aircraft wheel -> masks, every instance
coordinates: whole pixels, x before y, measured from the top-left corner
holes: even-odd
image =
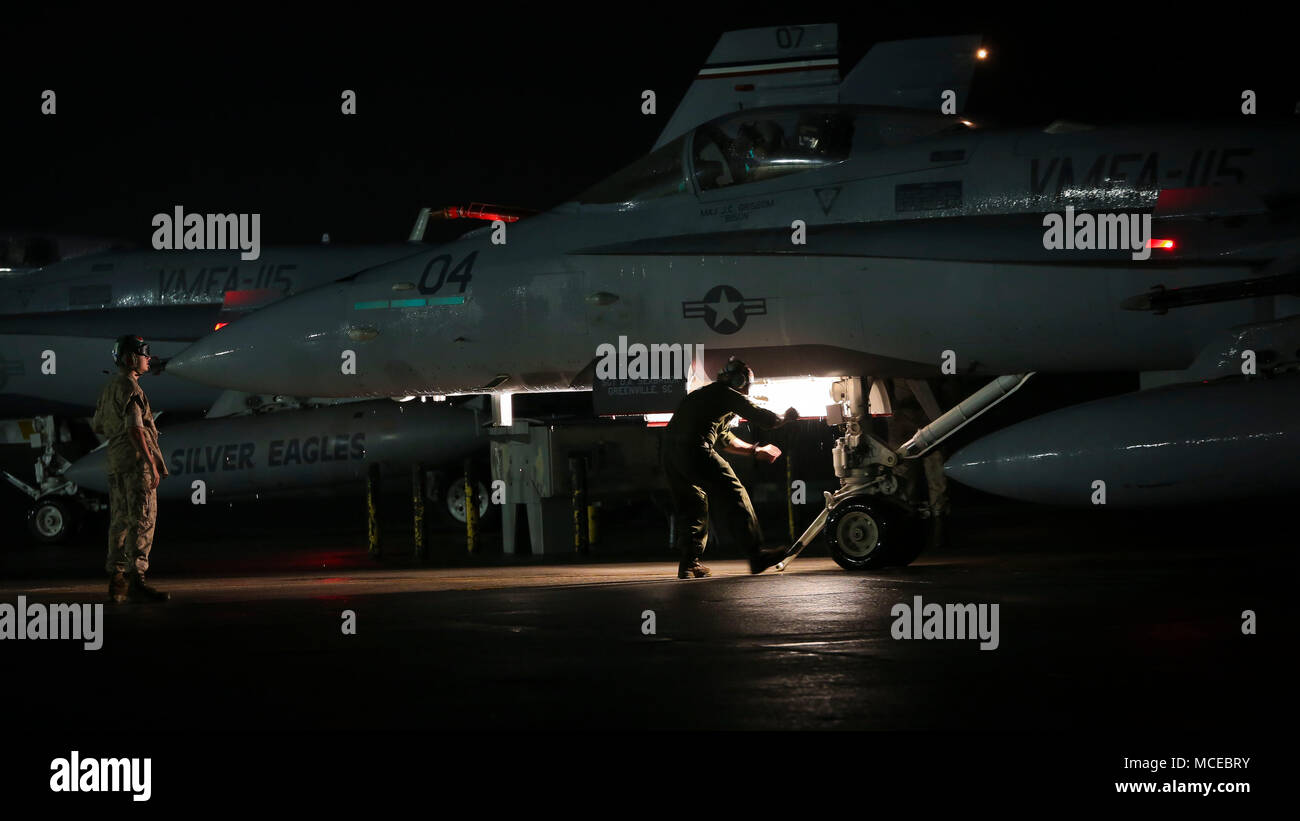
[[[889,564],[895,530],[901,515],[878,503],[859,498],[843,502],[833,510],[827,521],[825,531],[832,558],[845,570],[862,570],[879,568]]]
[[[29,532],[36,541],[46,544],[59,544],[67,541],[75,531],[81,512],[78,506],[71,500],[59,497],[48,497],[37,502],[29,511],[27,521]]]
[[[465,488],[463,480],[450,482],[444,497],[444,508],[446,512],[454,521],[463,525],[466,521],[466,509]],[[487,520],[491,508],[490,499],[487,488],[482,482],[478,482],[477,494],[479,522]]]

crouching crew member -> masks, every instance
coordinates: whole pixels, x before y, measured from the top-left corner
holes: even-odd
[[[729,429],[733,417],[740,416],[763,429],[772,429],[799,418],[795,408],[788,409],[783,418],[752,403],[747,397],[753,378],[752,370],[733,356],[718,375],[718,380],[685,396],[665,430],[662,449],[663,468],[672,494],[677,525],[676,542],[681,556],[677,575],[680,579],[708,577],[712,572],[699,562],[708,537],[708,516],[711,507],[717,523],[724,528],[730,540],[740,545],[750,558],[750,572],[759,573],[782,560],[786,547],[764,550],[761,529],[749,495],[728,462],[719,454],[718,449],[735,454],[749,454],[771,464],[782,454],[774,445],[756,446],[738,439]]]

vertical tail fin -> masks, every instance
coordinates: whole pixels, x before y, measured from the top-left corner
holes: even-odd
[[[720,39],[655,144],[656,149],[707,121],[739,109],[783,104],[834,103],[839,85],[838,32],[836,23],[758,28],[727,32]]]
[[[882,42],[873,46],[840,84],[839,102],[845,104],[883,105],[938,111],[943,91],[955,91],[957,112],[964,107],[970,86],[981,35],[965,35]]]

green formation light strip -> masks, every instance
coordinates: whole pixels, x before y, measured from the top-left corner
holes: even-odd
[[[465,295],[446,297],[434,297],[418,299],[383,300],[358,302],[354,303],[354,310],[367,310],[395,308],[399,309],[425,307],[460,305],[465,303]]]

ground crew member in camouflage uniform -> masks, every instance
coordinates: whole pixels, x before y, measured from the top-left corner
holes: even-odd
[[[118,370],[101,391],[92,425],[97,433],[107,438],[107,464],[109,476],[111,518],[106,569],[110,575],[109,594],[111,602],[138,601],[166,601],[169,595],[147,584],[145,579],[153,539],[157,509],[156,492],[159,481],[168,474],[158,442],[158,434],[147,398],[137,379],[150,368],[149,347],[141,337],[128,335],[117,339],[113,353]]]
[[[783,547],[764,551],[760,525],[748,494],[727,461],[717,451],[717,447],[734,454],[748,454],[772,464],[782,453],[773,445],[756,446],[738,439],[728,428],[737,414],[763,429],[771,429],[798,418],[796,409],[787,409],[784,419],[746,399],[754,375],[744,363],[732,357],[719,375],[718,380],[685,396],[665,430],[662,448],[663,467],[672,495],[677,525],[676,541],[681,557],[678,570],[679,579],[708,577],[712,572],[699,562],[708,537],[708,515],[711,506],[717,521],[750,557],[750,571],[757,574],[779,562],[787,551]]]

